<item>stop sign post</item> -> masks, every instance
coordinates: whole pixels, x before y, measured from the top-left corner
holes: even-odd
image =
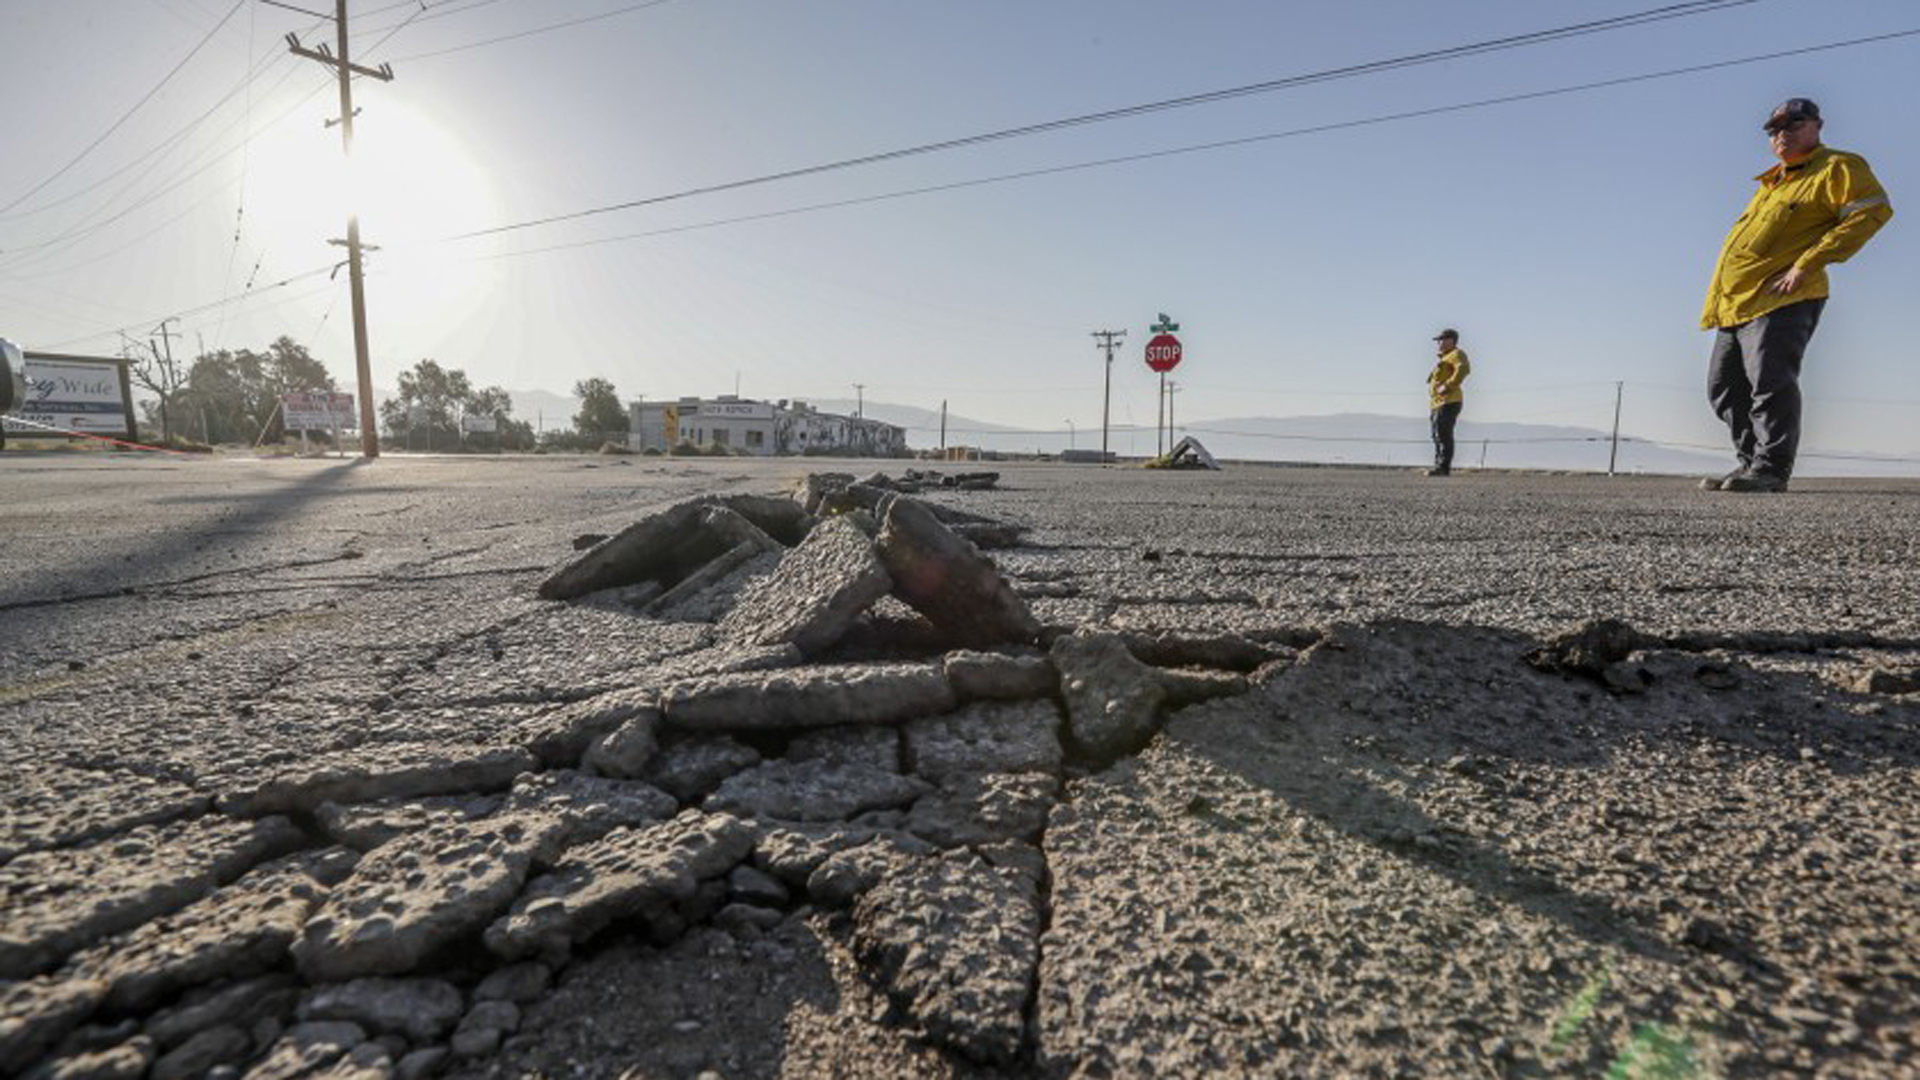
[[[1167,409],[1166,374],[1177,366],[1182,358],[1182,345],[1171,332],[1161,332],[1149,340],[1145,353],[1147,366],[1160,375],[1159,397],[1156,413],[1156,451],[1163,454],[1171,449],[1171,426],[1168,422]],[[1165,430],[1164,444],[1160,433]]]

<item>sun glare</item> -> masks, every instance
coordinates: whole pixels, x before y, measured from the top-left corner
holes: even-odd
[[[381,302],[373,310],[404,311],[409,319],[444,320],[478,304],[479,271],[437,241],[491,223],[495,209],[487,178],[452,135],[424,114],[392,101],[366,104],[357,120],[351,165],[343,157],[339,129],[314,130],[302,124],[286,124],[256,142],[249,174],[247,219],[272,262],[294,271],[346,254],[328,240],[344,237],[349,210],[359,213],[363,243],[369,246],[368,269]]]

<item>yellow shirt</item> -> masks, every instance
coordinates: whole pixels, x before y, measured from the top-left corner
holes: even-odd
[[[1463,402],[1461,384],[1470,373],[1471,367],[1467,354],[1462,350],[1454,348],[1441,355],[1428,379],[1431,408],[1439,408],[1442,404]]]
[[[1893,216],[1887,195],[1864,160],[1857,155],[1820,146],[1800,162],[1778,164],[1756,178],[1760,186],[1726,238],[1710,284],[1701,324],[1706,329],[1736,326],[1791,303],[1830,295],[1825,266],[1847,260]],[[1796,265],[1806,274],[1798,288],[1787,295],[1776,294],[1765,288],[1769,281]]]

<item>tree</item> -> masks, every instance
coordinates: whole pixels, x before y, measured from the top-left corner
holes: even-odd
[[[574,429],[584,440],[597,441],[615,433],[625,434],[629,429],[627,410],[620,400],[612,383],[604,378],[595,377],[576,382],[572,392],[582,400],[581,410],[573,417]]]
[[[482,440],[483,447],[494,449],[531,449],[535,443],[531,424],[512,419],[513,406],[510,394],[501,387],[495,386],[471,392],[462,405],[463,416],[493,416],[496,425],[494,437]]]
[[[143,352],[132,342],[122,349],[122,355],[130,360],[129,373],[133,382],[156,395],[158,399],[158,415],[162,431],[162,443],[170,442],[172,438],[171,425],[172,408],[185,386],[180,370],[173,361],[170,352],[164,355],[150,342]]]
[[[380,405],[381,423],[391,437],[403,440],[408,448],[414,448],[417,440],[427,448],[456,446],[459,441],[458,417],[462,406],[473,398],[473,392],[468,377],[462,370],[445,368],[432,359],[421,359],[412,370],[400,374],[398,396]]]
[[[321,361],[314,358],[306,348],[283,334],[260,353],[247,349],[217,351],[198,356],[187,373],[183,389],[175,395],[177,411],[184,414],[179,421],[187,431],[197,426],[205,442],[251,442],[263,438],[277,441],[285,435],[283,418],[278,414],[282,396],[294,392],[333,392],[338,386]]]

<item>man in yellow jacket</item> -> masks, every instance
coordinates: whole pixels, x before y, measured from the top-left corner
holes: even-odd
[[[1426,471],[1428,476],[1450,476],[1455,447],[1454,432],[1457,419],[1463,406],[1462,383],[1471,370],[1467,355],[1458,346],[1459,335],[1455,329],[1445,329],[1435,337],[1437,361],[1428,378],[1431,434],[1435,449],[1434,466]]]
[[[1760,186],[1725,240],[1706,299],[1702,328],[1716,330],[1709,366],[1707,393],[1717,415],[1728,425],[1740,467],[1723,477],[1702,481],[1705,489],[1744,492],[1785,491],[1794,467],[1801,427],[1801,397],[1798,381],[1802,357],[1829,295],[1826,266],[1847,260],[1893,216],[1887,195],[1862,157],[1821,145],[1822,118],[1817,104],[1805,98],[1791,98],[1776,108],[1764,125],[1778,163],[1756,178]]]

